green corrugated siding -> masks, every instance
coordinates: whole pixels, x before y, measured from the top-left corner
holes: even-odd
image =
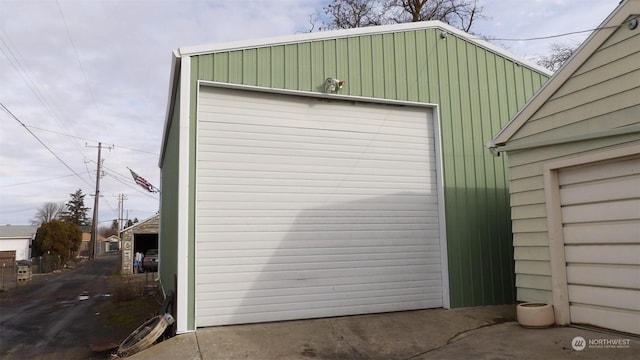
[[[169,127],[165,145],[166,147],[162,164],[160,164],[161,172],[161,184],[162,192],[160,198],[161,217],[160,221],[159,246],[162,260],[159,265],[160,277],[164,291],[175,290],[175,277],[177,273],[178,235],[178,190],[179,186],[178,177],[178,172],[172,169],[179,169],[179,154],[178,150],[179,140],[179,96],[174,107],[170,126]]]
[[[195,79],[209,80],[313,92],[322,91],[326,77],[336,77],[347,82],[340,94],[439,104],[441,126],[451,303],[455,307],[510,303],[515,301],[513,254],[506,171],[503,158],[493,158],[483,146],[547,79],[545,75],[513,62],[451,34],[445,39],[440,38],[440,30],[428,29],[384,34],[367,35],[240,50],[195,56],[192,61],[192,94],[196,93]],[[193,96],[191,116],[194,125],[196,100]]]

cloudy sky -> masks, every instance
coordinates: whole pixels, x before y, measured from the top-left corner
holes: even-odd
[[[11,114],[0,107],[0,224],[29,224],[37,209],[47,202],[67,202],[70,194],[81,188],[84,194],[94,193],[98,141],[103,144],[104,175],[101,179],[100,225],[109,225],[117,216],[118,194],[126,194],[125,217],[143,219],[150,217],[158,210],[158,195],[149,193],[134,183],[127,168],[131,168],[154,185],[159,186],[158,159],[167,99],[171,52],[178,47],[287,35],[309,31],[309,14],[322,13],[322,7],[328,0],[9,0],[0,0],[0,102]],[[620,0],[480,0],[486,18],[476,23],[472,31],[495,39],[495,43],[522,57],[531,58],[547,53],[551,42],[581,42],[589,33],[543,40],[525,40],[596,28],[617,5]],[[92,208],[94,198],[87,194],[85,205]]]

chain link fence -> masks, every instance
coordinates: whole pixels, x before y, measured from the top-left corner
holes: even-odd
[[[41,256],[31,258],[31,270],[32,274],[44,274],[62,270],[63,266],[61,256],[57,255],[46,254]]]

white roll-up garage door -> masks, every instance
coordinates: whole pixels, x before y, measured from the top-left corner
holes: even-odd
[[[567,276],[571,323],[588,324],[631,333],[640,334],[640,157],[626,160],[565,169],[560,171],[559,175]]]
[[[207,326],[407,310],[442,306],[442,291],[438,203],[432,109],[326,99],[201,86],[198,97],[196,191],[196,325]]]

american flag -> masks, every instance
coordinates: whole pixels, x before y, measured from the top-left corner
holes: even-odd
[[[145,179],[137,174],[133,170],[129,169],[133,178],[136,183],[146,189],[147,191],[155,193],[155,192],[159,192],[159,190]]]

